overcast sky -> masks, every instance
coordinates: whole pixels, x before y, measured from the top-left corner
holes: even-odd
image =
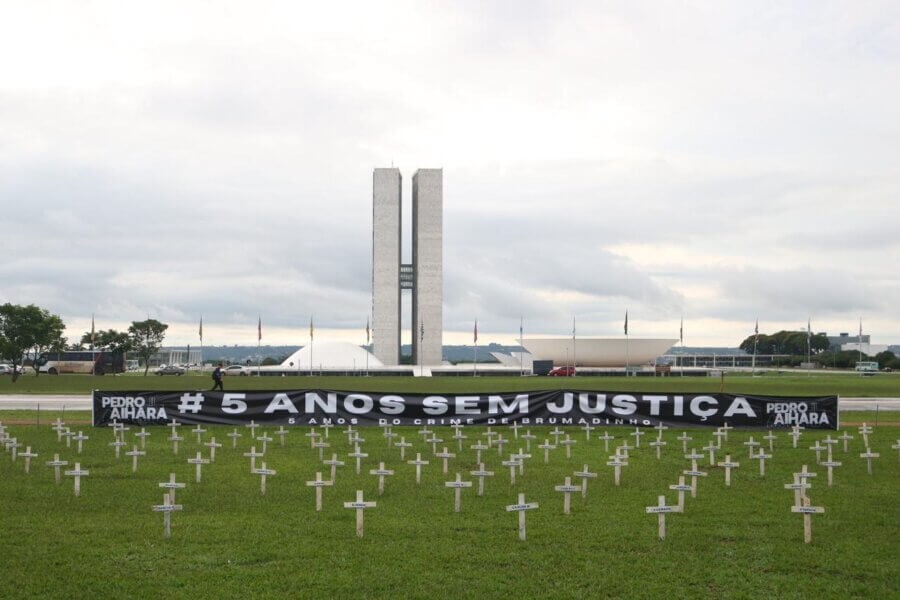
[[[114,2],[7,2],[0,25],[0,302],[35,303],[63,317],[73,337],[89,329],[92,313],[99,328],[122,328],[149,315],[171,324],[167,343],[195,344],[202,314],[205,344],[256,344],[257,317],[263,320],[263,344],[306,344],[313,314],[318,339],[339,338],[363,343],[371,299],[372,169],[394,165],[402,170],[406,198],[416,168],[444,168],[444,343],[468,343],[477,317],[480,343],[514,341],[522,314],[528,334],[571,334],[573,316],[580,336],[621,336],[626,309],[631,337],[677,337],[683,315],[685,345],[737,345],[759,321],[761,332],[800,328],[857,334],[860,319],[875,343],[900,343],[900,5],[895,0],[839,2],[563,2],[559,1],[399,2]]]

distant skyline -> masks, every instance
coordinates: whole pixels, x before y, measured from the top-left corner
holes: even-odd
[[[470,344],[476,318],[480,343],[515,344],[522,315],[527,335],[570,335],[574,317],[579,337],[622,337],[626,309],[631,337],[678,337],[681,318],[687,346],[735,346],[759,324],[761,333],[786,329],[857,333],[860,317],[874,344],[900,344],[900,119],[900,4],[892,1],[848,2],[474,2],[215,3],[188,1],[147,3],[125,1],[13,3],[5,7],[0,50],[8,58],[0,88],[0,303],[35,304],[62,316],[73,339],[91,327],[121,329],[148,316],[170,323],[166,344],[199,344],[198,325],[203,316],[205,345],[255,345],[261,316],[264,344],[305,345],[313,316],[317,338],[363,343],[371,304],[372,168],[394,166],[409,175],[417,168],[444,168],[444,344]]]

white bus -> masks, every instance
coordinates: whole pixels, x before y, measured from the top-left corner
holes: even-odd
[[[124,354],[118,353],[86,350],[88,351],[74,351],[52,352],[41,354],[38,360],[40,372],[55,375],[67,373],[102,375],[108,373],[123,373],[125,369]]]
[[[879,369],[879,365],[877,361],[858,361],[855,366],[855,370],[859,372],[877,372]]]

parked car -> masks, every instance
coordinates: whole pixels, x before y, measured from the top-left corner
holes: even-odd
[[[555,367],[549,371],[548,376],[573,376],[576,374],[576,370],[574,366],[563,366],[559,367]]]
[[[160,376],[165,375],[173,375],[180,376],[185,374],[185,369],[177,365],[166,365],[168,366],[163,366],[157,369],[156,374]]]
[[[248,371],[244,366],[240,365],[231,365],[221,370],[223,375],[238,376],[245,376],[250,375]]]
[[[0,364],[0,376],[5,375],[12,375],[14,371],[13,367],[10,365],[4,364]]]

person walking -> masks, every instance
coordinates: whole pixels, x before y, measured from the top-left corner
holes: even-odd
[[[219,390],[224,392],[223,381],[223,375],[221,367],[221,364],[218,364],[212,373],[212,378],[214,382],[213,387],[211,391]]]

